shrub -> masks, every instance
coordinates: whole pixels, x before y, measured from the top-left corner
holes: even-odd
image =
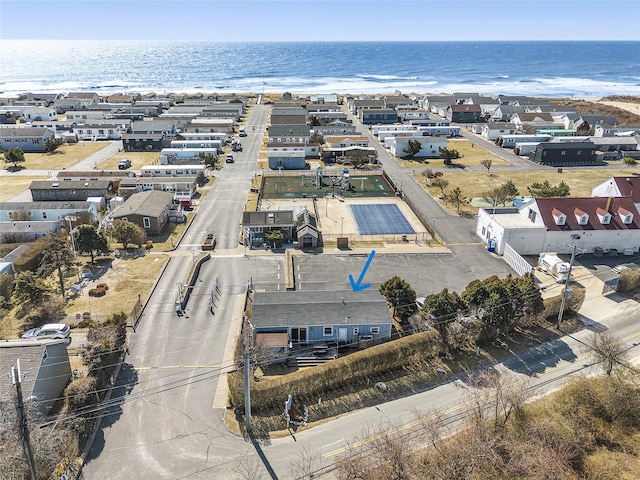
[[[29,270],[34,272],[38,269],[43,252],[49,244],[49,239],[46,237],[40,237],[35,241],[27,244],[27,248],[23,251],[18,256],[12,263],[14,272],[17,273]]]
[[[109,288],[107,284],[108,283],[100,283],[96,285],[96,288],[100,289],[104,289],[106,292]]]
[[[640,270],[625,270],[620,273],[619,277],[619,281],[617,287],[617,291],[620,293],[629,293],[634,292],[640,289]]]
[[[90,295],[88,296],[99,297],[104,296],[106,293],[106,289],[102,288],[97,288],[97,287],[89,290],[88,294]]]
[[[572,294],[570,298],[566,299],[565,304],[565,313],[575,313],[579,311],[584,301],[586,293],[583,288],[574,287],[572,290]],[[542,313],[542,318],[552,320],[558,316],[562,299],[562,294],[556,296],[544,299],[544,309]]]
[[[152,240],[148,240],[145,245],[145,249],[148,250],[152,249],[153,247],[153,242]]]

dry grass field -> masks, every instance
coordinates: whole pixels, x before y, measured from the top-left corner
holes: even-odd
[[[44,170],[55,170],[69,167],[74,164],[83,159],[106,147],[110,143],[104,142],[81,142],[74,144],[65,144],[60,147],[53,153],[25,153],[25,161],[22,165],[25,169]]]
[[[164,266],[170,257],[165,254],[156,254],[150,253],[138,258],[126,259],[102,259],[96,271],[96,277],[89,282],[78,296],[69,301],[66,308],[67,322],[73,324],[77,313],[90,312],[98,318],[104,318],[121,311],[129,313],[133,308],[140,294],[143,303],[149,297],[151,290]],[[107,283],[109,289],[103,297],[89,297],[88,291],[99,283]]]
[[[24,176],[9,174],[11,175],[4,175],[0,176],[0,202],[5,202],[28,189],[32,181],[39,180],[43,180],[47,179],[47,176]]]
[[[485,172],[468,172],[452,169],[451,173],[445,172],[442,178],[450,182],[445,190],[445,194],[459,186],[466,198],[474,198],[481,197],[483,193],[510,180],[514,182],[519,191],[520,195],[525,196],[529,195],[527,187],[533,183],[548,180],[553,186],[563,181],[569,185],[572,197],[579,197],[590,196],[592,188],[610,177],[627,173],[631,175],[631,171],[618,168],[604,169],[564,169],[563,174],[553,170],[539,170],[506,172],[502,171],[492,172],[490,176]],[[443,200],[438,198],[441,192],[439,188],[429,186],[427,176],[423,173],[418,173],[413,175],[421,185],[451,213],[455,214],[455,205],[445,205]],[[468,214],[477,212],[477,208],[467,206],[461,211]]]

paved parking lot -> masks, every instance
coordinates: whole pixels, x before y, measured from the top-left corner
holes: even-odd
[[[447,254],[377,254],[370,265],[363,283],[371,283],[371,288],[377,289],[381,283],[394,276],[398,276],[408,282],[419,296],[436,293],[446,288],[460,292],[474,279],[483,279],[493,274],[503,277],[512,272],[506,263],[499,259],[484,268],[477,268],[482,262],[472,265],[464,261],[464,256]],[[325,253],[321,256],[295,256],[293,260],[296,286],[296,290],[351,290],[348,274],[358,277],[368,257],[366,253],[351,255],[333,255]],[[486,260],[492,260],[488,255]]]

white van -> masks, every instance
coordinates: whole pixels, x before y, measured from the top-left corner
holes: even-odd
[[[239,129],[239,136],[242,137],[247,136],[245,128],[245,126],[240,126]]]

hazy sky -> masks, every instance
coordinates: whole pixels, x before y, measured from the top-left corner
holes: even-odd
[[[46,0],[0,0],[0,39],[144,39],[234,41],[285,41],[382,40],[386,41],[489,40],[640,40],[640,0],[634,0],[380,0],[185,0],[74,0],[68,1]]]

